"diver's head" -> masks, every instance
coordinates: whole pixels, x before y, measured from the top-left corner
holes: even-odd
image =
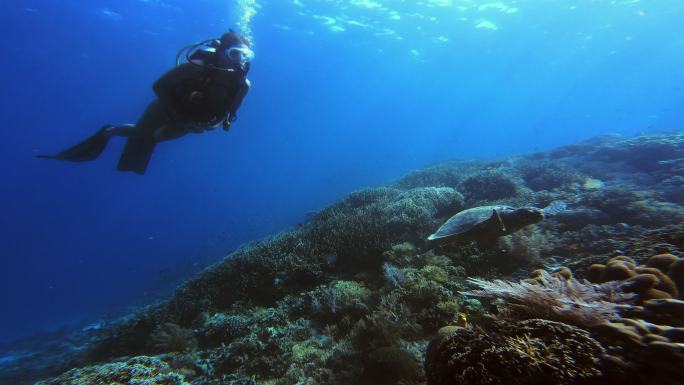
[[[227,59],[229,67],[246,69],[248,65],[254,58],[254,53],[250,48],[250,44],[248,40],[231,29],[220,37],[220,42],[219,49]]]
[[[229,31],[223,34],[220,38],[220,46],[225,49],[230,47],[243,45],[248,47],[252,46],[247,39],[241,36],[236,32],[232,29],[229,29]]]

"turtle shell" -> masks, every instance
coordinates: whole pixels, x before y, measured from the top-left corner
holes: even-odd
[[[500,212],[514,209],[510,206],[494,205],[492,206],[481,206],[468,209],[457,213],[448,220],[433,234],[428,237],[428,240],[435,240],[449,237],[455,239],[472,235],[471,232],[479,228],[478,226],[490,219],[494,210]]]

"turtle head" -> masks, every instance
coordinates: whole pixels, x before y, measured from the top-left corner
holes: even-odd
[[[524,207],[516,210],[516,216],[520,217],[520,220],[528,224],[532,224],[540,222],[544,219],[544,215],[543,210],[533,207]]]
[[[514,209],[507,213],[505,213],[506,218],[504,220],[507,229],[507,233],[509,234],[529,225],[537,223],[543,220],[544,216],[543,211],[540,209],[532,207],[524,207],[520,208]]]

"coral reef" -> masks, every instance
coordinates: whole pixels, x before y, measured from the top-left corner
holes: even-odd
[[[598,341],[594,340],[587,331],[561,323],[538,319],[532,319],[515,323],[499,322],[484,330],[475,328],[466,328],[450,326],[440,329],[438,335],[429,345],[426,356],[425,369],[429,385],[448,385],[455,384],[472,385],[495,384],[555,385],[566,384],[586,384],[601,378],[601,358],[605,351]]]
[[[550,160],[544,160],[525,158],[517,162],[516,167],[520,172],[523,179],[528,187],[535,191],[546,190],[551,190],[562,187],[569,184],[578,183],[587,179],[575,170],[567,166],[549,161]]]
[[[358,383],[360,385],[392,385],[400,382],[405,384],[418,383],[422,383],[423,373],[422,369],[415,357],[408,352],[398,347],[384,347],[376,350],[371,353],[365,363],[363,372]]]
[[[584,328],[605,348],[603,369],[597,364],[596,368],[604,371],[611,381],[632,384],[648,383],[677,384],[684,354],[684,301],[670,298],[676,286],[660,269],[670,270],[681,260],[671,255],[657,255],[649,258],[647,266],[637,266],[632,259],[622,256],[610,259],[607,265],[594,265],[590,271],[598,281],[606,281],[600,286],[576,280],[569,268],[561,268],[551,274],[539,269],[532,273],[532,278],[517,283],[499,280],[492,282],[470,279],[482,289],[468,294],[492,298],[502,298],[505,302],[499,305],[499,315],[504,319],[523,319],[539,318],[557,320]],[[667,298],[650,299],[654,290],[667,294]],[[653,289],[657,286],[664,290]]]
[[[613,221],[627,223],[634,225],[642,225],[656,227],[663,226],[684,221],[684,214],[679,206],[666,202],[659,201],[648,194],[641,192],[629,190],[623,186],[614,186],[591,192],[584,197],[584,204],[590,207],[595,208],[610,216]]]
[[[482,201],[493,201],[516,196],[522,188],[519,182],[503,170],[499,169],[480,171],[473,174],[464,179],[459,185],[459,190],[463,192],[465,198],[471,202]]]
[[[549,274],[541,269],[534,272],[534,278],[517,283],[503,280],[488,281],[472,278],[468,280],[481,289],[464,293],[473,296],[488,298],[500,298],[505,300],[502,310],[507,318],[522,319],[539,318],[558,321],[585,327],[596,325],[619,317],[621,304],[628,303],[632,300],[632,295],[622,292],[622,286],[612,281],[599,286],[581,282],[571,276],[568,270],[561,270],[553,274]]]
[[[646,172],[656,172],[664,166],[668,166],[673,160],[684,158],[684,136],[680,133],[672,133],[674,134],[651,135],[644,135],[607,144],[596,149],[593,155],[598,158],[613,161],[618,160],[624,162],[635,169]]]
[[[651,299],[665,299],[680,298],[681,289],[684,288],[684,258],[679,258],[671,254],[659,254],[649,258],[644,265],[639,265],[631,258],[624,256],[613,257],[605,264],[592,264],[588,270],[588,279],[593,282],[600,283],[615,281],[623,281],[624,291],[635,293],[639,304]]]
[[[337,280],[328,285],[324,285],[320,286],[314,290],[304,294],[305,300],[308,304],[309,314],[315,317],[321,316],[337,318],[341,318],[347,315],[356,313],[360,316],[368,310],[367,305],[371,292],[361,282]]]
[[[537,226],[528,226],[515,233],[498,239],[498,249],[502,252],[506,254],[511,261],[519,266],[531,264],[537,262],[541,256],[549,253],[553,249],[552,238],[551,234],[546,233]]]
[[[62,385],[66,384],[75,385],[93,385],[97,384],[120,385],[134,384],[147,385],[190,385],[181,374],[173,372],[168,364],[154,357],[140,356],[129,359],[124,362],[107,364],[96,366],[87,367],[80,369],[73,369],[54,379],[39,382],[35,385]]]
[[[191,330],[185,329],[174,323],[165,323],[157,326],[151,334],[148,341],[148,344],[151,350],[158,353],[194,350],[197,346],[197,342]]]
[[[391,190],[396,194],[362,206],[350,205],[347,199],[320,212],[304,238],[309,239],[316,251],[323,253],[335,253],[338,264],[362,268],[371,265],[377,265],[379,261],[372,258],[373,255],[379,255],[393,244],[403,241],[422,242],[438,223],[434,218],[447,217],[463,209],[463,198],[459,192],[451,188],[445,187],[440,188],[426,187],[399,192]]]
[[[42,384],[70,384],[131,383],[212,385],[417,384],[601,384],[677,384],[681,373],[684,319],[684,210],[681,206],[683,137],[677,133],[629,138],[606,136],[544,153],[494,161],[450,161],[414,172],[388,186],[357,191],[315,214],[299,227],[244,246],[178,288],[172,298],[63,342],[42,345],[40,354],[23,346],[0,355],[0,383],[22,384],[64,373]],[[569,209],[504,238],[485,251],[472,242],[429,249],[424,241],[450,216],[469,207],[494,204],[544,207],[555,200],[567,201]]]
[[[421,187],[446,187],[457,188],[460,183],[465,179],[465,176],[484,169],[496,168],[501,166],[503,162],[465,161],[451,161],[444,162],[412,172],[395,182],[392,186],[402,189],[411,189]]]
[[[231,341],[244,335],[249,331],[249,326],[248,319],[241,315],[233,315],[221,313],[216,313],[210,316],[204,313],[204,321],[201,329],[203,333],[200,340],[203,345],[208,346],[214,346]]]

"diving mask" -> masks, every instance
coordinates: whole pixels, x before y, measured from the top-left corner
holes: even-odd
[[[228,48],[225,52],[228,58],[232,61],[239,64],[243,65],[252,61],[255,55],[253,51],[246,46],[240,45],[241,46],[236,46]]]

